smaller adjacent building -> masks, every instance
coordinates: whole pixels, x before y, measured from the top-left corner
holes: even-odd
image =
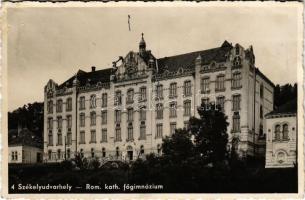
[[[296,99],[281,106],[277,109],[265,115],[266,121],[265,119],[266,127],[265,125],[266,141],[266,159],[265,168],[282,168],[293,167],[297,160],[297,101]]]
[[[10,130],[9,133],[9,138],[8,159],[8,163],[38,163],[42,162],[43,155],[42,140],[36,136],[30,131],[25,128],[21,130]]]

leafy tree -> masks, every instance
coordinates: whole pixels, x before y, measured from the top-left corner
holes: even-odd
[[[203,104],[198,110],[200,118],[199,119],[194,117],[190,118],[190,130],[193,136],[194,136],[195,150],[199,153],[200,157],[204,164],[210,163],[215,164],[226,159],[228,155],[227,146],[228,141],[227,128],[228,125],[227,118],[223,112],[214,104],[207,105]]]
[[[274,92],[274,107],[275,109],[284,104],[292,100],[297,98],[297,84],[295,83],[294,85],[290,84],[286,84],[281,86],[282,85],[277,84],[275,87]]]

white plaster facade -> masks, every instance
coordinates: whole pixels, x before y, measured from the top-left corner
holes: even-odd
[[[87,157],[98,157],[108,159],[134,159],[141,155],[153,152],[159,154],[163,136],[170,135],[171,127],[181,128],[185,127],[190,116],[198,116],[197,107],[201,105],[202,99],[209,99],[209,102],[215,101],[218,97],[223,97],[224,103],[224,111],[228,118],[229,123],[228,132],[230,142],[233,137],[237,139],[236,150],[242,155],[253,155],[264,156],[264,147],[265,141],[260,131],[264,125],[261,116],[273,110],[273,83],[260,72],[255,66],[255,59],[252,47],[245,49],[237,43],[234,47],[226,41],[218,48],[158,59],[153,56],[151,52],[146,50],[146,45],[142,37],[139,47],[139,52],[129,52],[126,57],[118,59],[121,63],[118,67],[115,61],[113,68],[95,71],[95,66],[90,73],[81,71],[59,86],[51,79],[45,87],[44,116],[44,160],[48,162],[59,161],[73,157],[75,152],[80,152]],[[162,104],[163,108],[162,118],[157,118],[156,105]],[[133,103],[127,102],[127,94],[129,90],[134,90]],[[170,117],[170,108],[172,102],[177,106],[176,115]],[[115,95],[117,91],[121,91],[121,104],[117,105]],[[120,122],[115,122],[115,113],[117,109],[121,110]],[[140,119],[140,110],[142,106],[146,108],[145,119]],[[102,124],[102,111],[107,111],[107,123]],[[158,85],[162,85],[162,97],[156,98]],[[239,95],[238,105],[233,108],[233,99],[235,95]],[[90,114],[96,112],[96,123],[91,123]],[[96,105],[90,107],[91,95],[95,95]],[[133,108],[132,120],[128,120],[128,108]],[[191,102],[190,112],[185,111],[185,102]],[[107,105],[102,106],[103,94],[107,94]],[[60,112],[56,111],[58,99],[62,101]],[[85,125],[80,124],[81,115],[85,115]],[[107,130],[106,140],[101,138],[103,130]],[[85,108],[81,108],[81,98],[85,98]],[[116,139],[116,132],[121,129],[121,137]],[[145,136],[140,134],[141,127],[145,127]],[[141,100],[142,89],[145,88],[145,96]],[[62,120],[62,125],[57,126],[59,116]],[[233,128],[233,116],[236,116],[235,125]],[[66,123],[71,116],[71,124]],[[131,133],[128,138],[128,126]],[[171,88],[172,83],[177,85]],[[187,95],[184,91],[188,88]],[[204,82],[205,78],[209,81]]]
[[[9,155],[8,153],[8,157],[9,163],[37,163],[42,162],[43,156],[43,149],[36,147],[29,146],[23,145],[10,145],[8,149]]]

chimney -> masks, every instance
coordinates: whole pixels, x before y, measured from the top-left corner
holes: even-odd
[[[91,68],[93,73],[94,71],[95,73],[96,68],[97,67],[93,66]]]

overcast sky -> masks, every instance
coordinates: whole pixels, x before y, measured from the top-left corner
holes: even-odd
[[[148,47],[156,57],[161,57],[218,47],[226,40],[234,44],[238,43],[247,48],[253,44],[257,67],[276,84],[292,83],[296,82],[297,33],[299,28],[297,22],[297,11],[295,7],[283,6],[275,9],[271,7],[198,7],[161,8],[153,7],[85,8],[12,8],[8,10],[8,107],[9,111],[15,109],[24,104],[36,101],[43,101],[43,89],[49,79],[52,79],[59,84],[75,74],[79,68],[88,72],[93,65],[99,69],[110,67],[112,62],[120,56],[125,56],[129,50],[137,51],[142,31]],[[130,15],[131,31],[128,30],[128,15]]]

